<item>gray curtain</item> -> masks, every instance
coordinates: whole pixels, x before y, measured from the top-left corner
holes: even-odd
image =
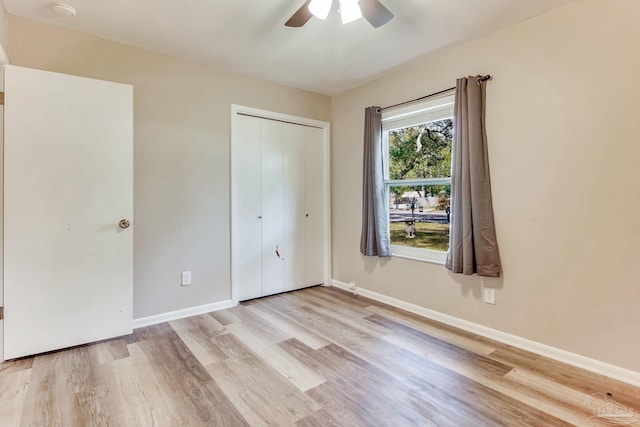
[[[485,120],[485,104],[486,82],[478,80],[480,76],[457,79],[454,113],[454,135],[452,161],[452,186],[450,244],[445,267],[454,272],[468,275],[476,273],[481,276],[500,277],[501,266],[497,244],[492,206]]]
[[[382,137],[382,129],[380,107],[368,107],[365,111],[363,178],[362,228],[360,250],[363,255],[385,257],[391,256],[390,241],[387,216],[387,203],[385,199],[385,190],[383,172]]]

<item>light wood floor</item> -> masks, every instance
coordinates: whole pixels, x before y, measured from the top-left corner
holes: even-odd
[[[607,425],[591,418],[593,409],[611,400],[640,416],[640,389],[568,366],[334,289],[319,287],[252,301],[231,309],[136,330],[132,336],[0,364],[0,425],[5,426],[464,426],[514,426]]]

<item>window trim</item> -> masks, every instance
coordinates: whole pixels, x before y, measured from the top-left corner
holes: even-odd
[[[389,132],[393,130],[440,120],[453,119],[455,93],[451,93],[430,100],[382,113],[383,172],[383,182],[385,189],[385,200],[389,200],[390,188],[396,186],[431,185],[440,185],[451,184],[451,177],[396,180],[389,179]],[[406,259],[443,265],[445,264],[448,251],[441,251],[430,249],[391,244],[392,256]],[[390,215],[388,201],[386,207],[387,226],[390,231]]]

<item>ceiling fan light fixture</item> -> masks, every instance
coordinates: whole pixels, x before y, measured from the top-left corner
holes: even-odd
[[[316,17],[324,21],[328,16],[331,9],[332,4],[332,0],[311,0],[311,1],[308,7],[309,11]]]
[[[359,5],[358,4],[358,0],[340,0],[340,11],[343,25],[354,21],[362,17],[362,13]]]

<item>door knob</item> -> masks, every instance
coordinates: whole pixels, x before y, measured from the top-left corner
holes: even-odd
[[[123,219],[119,221],[119,227],[123,229],[125,229],[129,227],[130,225],[130,221],[126,219]]]

